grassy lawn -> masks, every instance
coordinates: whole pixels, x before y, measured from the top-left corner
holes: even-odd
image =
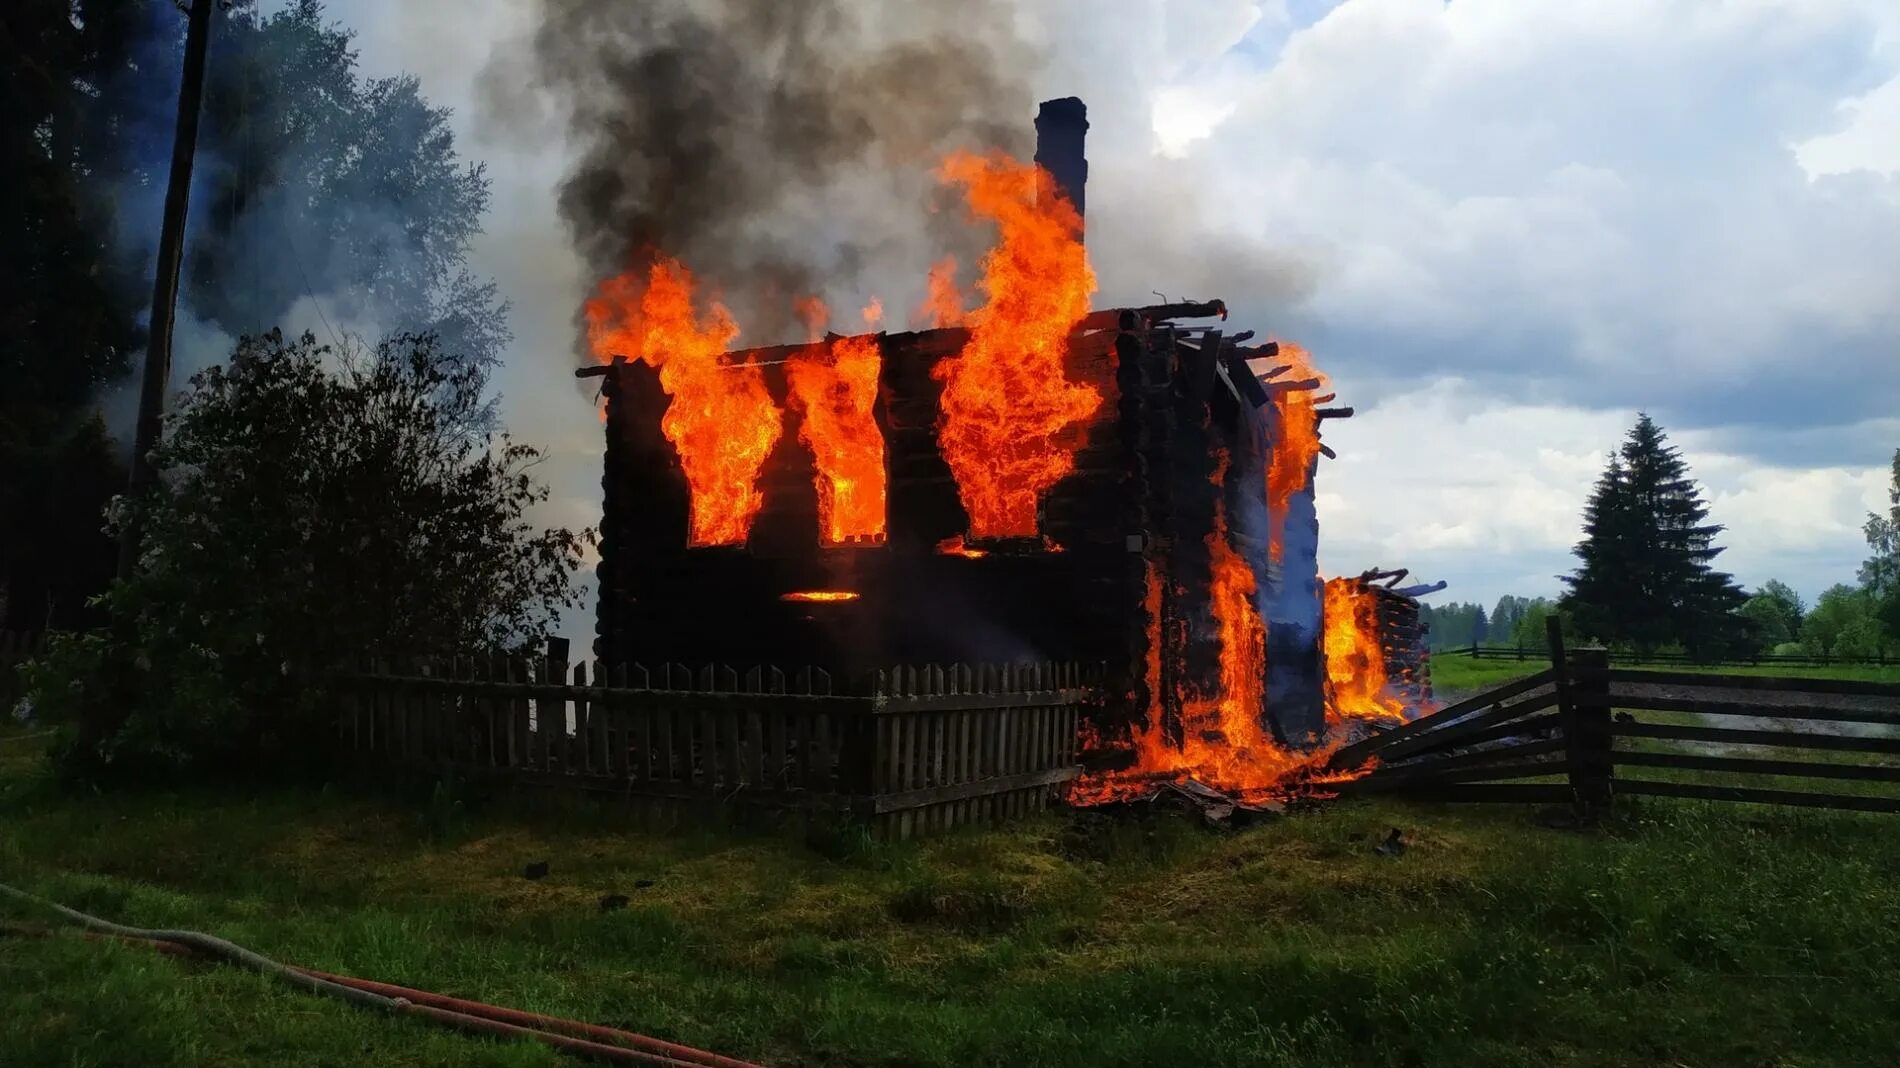
[[[624,1027],[774,1064],[1644,1065],[1785,1066],[1888,1064],[1899,1042],[1900,842],[1893,819],[1679,803],[1631,806],[1619,825],[1587,834],[1543,828],[1523,809],[1344,802],[1241,832],[1209,832],[1182,818],[1072,815],[898,848],[834,841],[819,849],[790,834],[645,833],[601,813],[490,810],[429,819],[430,805],[317,792],[63,797],[41,782],[27,742],[0,741],[0,880],[128,924],[206,929],[291,962]],[[60,935],[0,938],[0,1008],[7,1065],[554,1064],[560,1058],[538,1048],[490,1043],[287,991],[248,973]],[[1415,845],[1395,859],[1371,851],[1388,826],[1404,827]],[[602,914],[595,903],[603,893],[629,894],[629,908]],[[545,858],[553,874],[530,883],[521,866]],[[39,918],[0,906],[0,923],[35,924]]]
[[[1475,692],[1541,671],[1549,666],[1548,661],[1534,658],[1522,660],[1477,659],[1452,652],[1442,652],[1432,656],[1431,667],[1434,690],[1457,695]],[[1644,670],[1722,674],[1845,679],[1867,681],[1900,682],[1900,666],[1833,666],[1823,667],[1763,666],[1722,666],[1705,668],[1685,665],[1619,664],[1612,657],[1613,665]]]

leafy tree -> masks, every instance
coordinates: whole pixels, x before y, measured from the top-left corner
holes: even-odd
[[[97,536],[105,503],[124,482],[88,422],[99,391],[137,364],[151,289],[150,269],[168,167],[186,21],[172,0],[24,0],[0,10],[0,229],[0,507],[0,595],[9,628],[83,624],[83,602],[110,572],[111,547]],[[181,300],[188,313],[235,336],[278,326],[300,300],[320,296],[331,313],[390,332],[433,333],[445,352],[486,371],[508,340],[506,309],[493,284],[469,273],[466,257],[488,204],[489,182],[481,167],[459,160],[444,110],[427,104],[413,78],[362,79],[350,31],[326,22],[320,2],[298,0],[265,15],[255,0],[219,3],[202,114]],[[484,427],[493,421],[492,405],[448,408]]]
[[[1889,639],[1900,641],[1900,448],[1893,456],[1889,494],[1889,512],[1885,517],[1871,512],[1864,527],[1866,539],[1873,554],[1860,568],[1859,580],[1872,599],[1875,615]]]
[[[1799,640],[1806,611],[1802,599],[1792,588],[1777,580],[1769,580],[1737,610],[1751,625],[1760,647],[1769,648]]]
[[[1723,550],[1712,543],[1722,527],[1706,523],[1707,509],[1679,454],[1648,415],[1642,413],[1617,455],[1612,456],[1583,514],[1585,537],[1575,550],[1582,567],[1562,580],[1571,588],[1560,603],[1584,635],[1611,643],[1625,643],[1644,653],[1666,643],[1679,643],[1693,654],[1716,655],[1745,638],[1745,624],[1735,612],[1747,598],[1728,574],[1714,570],[1710,562]]]
[[[446,110],[427,103],[414,77],[362,78],[351,31],[326,20],[319,0],[297,0],[270,15],[259,14],[254,0],[244,0],[214,33],[201,136],[204,150],[186,278],[186,299],[196,313],[234,334],[259,332],[278,324],[293,305],[313,294],[344,305],[331,309],[395,332],[432,333],[443,351],[488,369],[510,337],[496,287],[467,270],[467,256],[489,202],[490,185],[483,166],[459,159]]]
[[[1430,648],[1437,650],[1468,647],[1483,638],[1475,628],[1476,616],[1479,606],[1464,601],[1437,605],[1420,604],[1420,619],[1430,627],[1428,644]]]
[[[114,240],[116,188],[101,175],[131,184],[153,179],[141,166],[140,127],[127,117],[143,104],[128,85],[138,68],[146,18],[142,5],[118,0],[9,3],[0,17],[0,177],[0,409],[0,601],[6,605],[0,627],[76,626],[90,621],[83,604],[112,570],[112,547],[100,534],[104,504],[124,477],[84,408],[98,388],[123,373],[144,341],[137,314],[150,296],[145,266],[120,255]]]
[[[1501,644],[1511,644],[1515,641],[1516,624],[1522,617],[1526,600],[1514,595],[1502,595],[1491,613],[1487,636],[1491,642]]]
[[[1805,620],[1805,645],[1809,653],[1845,657],[1877,656],[1883,651],[1885,640],[1876,612],[1877,602],[1869,590],[1837,583],[1823,593]]]
[[[1558,610],[1556,604],[1547,598],[1537,597],[1525,603],[1523,610],[1514,626],[1512,644],[1528,649],[1544,649],[1547,645],[1547,619]]]
[[[574,597],[569,581],[587,534],[535,529],[523,517],[547,492],[527,475],[535,450],[467,433],[469,411],[481,403],[476,370],[443,356],[427,338],[404,338],[381,346],[373,360],[341,360],[307,336],[288,344],[276,334],[243,342],[228,366],[197,374],[157,453],[164,483],[132,507],[142,514],[146,539],[141,572],[106,595],[115,618],[128,626],[62,640],[33,672],[29,696],[38,712],[65,724],[63,763],[72,773],[139,776],[280,768],[287,760],[320,751],[330,673],[363,657],[438,654],[534,639]]]

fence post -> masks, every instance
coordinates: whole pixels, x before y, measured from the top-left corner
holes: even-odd
[[[1570,676],[1573,686],[1572,692],[1574,741],[1571,750],[1573,786],[1578,792],[1579,803],[1585,817],[1592,820],[1610,815],[1613,802],[1614,784],[1612,717],[1608,653],[1603,650],[1576,650],[1570,657]]]
[[[1600,650],[1578,650],[1573,657],[1564,647],[1560,621],[1552,616],[1546,623],[1547,642],[1556,679],[1556,692],[1566,746],[1566,763],[1578,821],[1588,823],[1607,813],[1611,798],[1610,719],[1607,652]]]
[[[566,704],[564,700],[544,697],[536,702],[536,726],[540,739],[540,770],[552,772],[557,759],[562,765],[560,771],[567,772],[566,723]],[[568,679],[570,644],[567,638],[549,637],[546,642],[544,668],[540,682],[549,686],[564,686]]]

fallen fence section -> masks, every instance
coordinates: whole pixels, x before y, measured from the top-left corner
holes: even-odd
[[[1340,771],[1374,764],[1368,775],[1338,787],[1344,793],[1393,794],[1428,800],[1572,804],[1585,818],[1609,812],[1617,797],[1644,795],[1900,813],[1900,683],[1615,668],[1602,650],[1566,650],[1552,627],[1550,668],[1339,750],[1330,763]]]
[[[378,664],[349,678],[337,732],[346,757],[429,772],[502,777],[520,783],[703,807],[733,806],[833,814],[863,820],[879,837],[902,838],[971,823],[1000,821],[1046,808],[1059,785],[1076,775],[1077,716],[1097,673],[1075,664],[900,666],[841,688],[822,670],[806,668],[788,676],[779,669],[589,664],[567,665],[555,642],[550,657],[463,657],[392,667]]]

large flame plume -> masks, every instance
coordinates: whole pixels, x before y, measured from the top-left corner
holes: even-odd
[[[839,545],[863,539],[881,540],[886,532],[886,465],[884,437],[873,415],[882,356],[876,335],[856,335],[817,344],[792,358],[786,368],[792,399],[803,415],[799,437],[811,450],[815,460],[821,543]],[[876,326],[882,312],[876,301],[863,312],[867,325]],[[822,316],[822,306],[813,301],[801,306],[801,314]]]
[[[943,180],[963,186],[971,213],[997,223],[1000,239],[982,261],[985,304],[968,315],[973,335],[960,353],[939,363],[933,374],[944,384],[939,425],[940,447],[954,476],[975,538],[1028,537],[1037,534],[1037,504],[1042,494],[1073,469],[1081,429],[1101,407],[1103,397],[1093,386],[1068,380],[1065,365],[1070,333],[1087,313],[1095,282],[1081,239],[1081,219],[1044,170],[1002,156],[959,153],[948,158],[938,172]]]
[[[1387,691],[1387,672],[1377,619],[1377,595],[1367,583],[1352,578],[1334,578],[1323,584],[1323,646],[1327,677],[1327,706],[1329,718],[1382,720],[1399,719],[1405,715],[1405,705]]]
[[[726,308],[715,301],[702,319],[694,309],[694,278],[683,264],[662,257],[644,273],[630,272],[605,280],[584,307],[591,351],[604,362],[623,354],[657,367],[661,386],[672,399],[662,420],[662,432],[676,448],[690,491],[689,543],[695,546],[742,544],[762,503],[757,476],[782,433],[782,416],[756,366],[726,366],[720,357],[740,332]]]

